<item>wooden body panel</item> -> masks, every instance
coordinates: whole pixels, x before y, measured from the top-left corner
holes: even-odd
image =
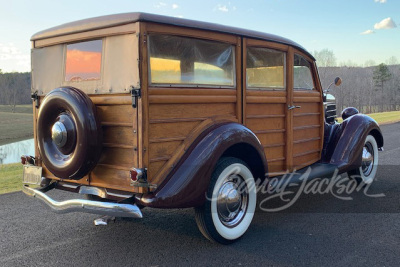
[[[137,110],[132,108],[132,101],[130,95],[120,95],[113,101],[109,101],[114,97],[95,96],[91,96],[92,101],[95,103],[98,115],[101,122],[103,133],[103,148],[102,155],[97,166],[90,174],[90,184],[96,186],[128,191],[132,191],[130,184],[129,170],[138,164],[138,157],[137,148],[138,144],[137,131]]]
[[[141,46],[142,64],[142,91],[146,93],[146,99],[142,100],[143,118],[143,147],[148,149],[143,151],[143,166],[148,168],[148,181],[152,184],[159,184],[165,179],[167,175],[178,162],[186,150],[201,132],[212,125],[217,121],[231,121],[240,122],[242,114],[241,109],[241,70],[240,45],[241,39],[233,35],[206,32],[202,30],[174,27],[152,23],[141,23],[141,40],[145,45]],[[175,35],[229,43],[235,46],[236,86],[228,89],[220,88],[204,88],[192,86],[184,86],[163,88],[159,86],[151,86],[148,81],[149,73],[147,43],[147,35],[153,33]]]
[[[147,177],[150,184],[160,185],[196,138],[206,129],[216,123],[228,121],[242,123],[257,135],[263,147],[267,159],[270,176],[275,176],[310,164],[319,160],[322,148],[323,118],[321,88],[318,79],[315,90],[305,92],[301,91],[293,91],[293,55],[300,52],[287,45],[244,38],[232,35],[144,22],[139,22],[139,64],[141,96],[138,100],[137,108],[132,108],[132,97],[128,94],[98,95],[89,95],[96,107],[103,131],[103,151],[99,162],[93,171],[83,178],[72,182],[132,192],[146,192],[146,188],[131,187],[130,183],[129,170],[134,167],[147,169]],[[149,74],[147,38],[148,33],[162,33],[218,41],[234,45],[235,51],[236,85],[231,88],[220,88],[187,86],[163,87],[150,85],[148,80]],[[286,54],[285,90],[255,90],[246,88],[246,68],[246,49],[246,47],[263,47],[282,51]],[[44,176],[58,179],[52,175],[44,168]],[[301,106],[300,109],[288,110],[289,105]],[[314,79],[317,79],[316,69],[314,69]],[[37,117],[37,112],[35,112],[35,122]]]
[[[211,124],[206,122],[211,119],[215,120],[224,119],[232,121],[238,121],[238,117],[236,114],[236,107],[237,103],[236,90],[226,90],[214,89],[213,95],[204,96],[201,88],[190,88],[168,89],[164,93],[162,88],[151,88],[149,91],[149,141],[148,154],[149,156],[148,179],[150,183],[160,183],[165,176],[169,171],[166,165],[173,165],[177,163],[183,150],[189,146],[191,142],[183,143],[191,136],[195,137]]]
[[[264,147],[264,151],[266,156],[270,173],[276,173],[284,171],[286,156],[286,118],[285,114],[286,106],[286,91],[254,91],[248,90],[246,93],[247,104],[246,102],[245,125],[247,127],[255,133]],[[251,101],[248,101],[250,97]]]

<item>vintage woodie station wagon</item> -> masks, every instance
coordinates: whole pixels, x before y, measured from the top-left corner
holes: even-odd
[[[347,173],[358,182],[371,183],[377,173],[378,149],[383,148],[383,138],[377,122],[353,108],[346,108],[342,114],[344,121],[340,124],[333,119],[335,108],[330,108],[325,120],[325,104],[326,96],[321,86],[314,57],[296,42],[274,35],[208,23],[142,13],[127,13],[82,20],[58,26],[35,34],[32,38],[32,96],[33,100],[35,156],[22,156],[24,167],[24,192],[43,201],[58,213],[77,211],[120,217],[142,217],[141,208],[195,208],[197,223],[205,238],[222,243],[231,243],[243,235],[251,223],[256,205],[256,185],[267,185],[270,178],[290,173],[293,181],[331,176],[334,172]],[[86,199],[79,198],[58,202],[45,193],[54,188],[87,195]],[[28,184],[39,184],[38,188]]]

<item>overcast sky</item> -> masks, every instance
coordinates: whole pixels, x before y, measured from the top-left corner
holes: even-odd
[[[0,0],[0,68],[3,72],[20,71],[30,71],[30,37],[37,32],[63,23],[86,18],[110,14],[139,11],[185,18],[223,24],[276,34],[291,39],[311,51],[327,48],[333,51],[337,58],[338,63],[350,61],[362,66],[366,61],[371,60],[377,63],[386,62],[392,55],[400,60],[400,37],[397,25],[400,21],[400,0],[272,0],[220,1],[204,0],[199,1],[167,0],[158,1],[154,0],[70,0],[66,1],[48,0]]]

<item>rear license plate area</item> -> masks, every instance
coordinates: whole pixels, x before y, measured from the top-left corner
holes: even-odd
[[[42,167],[35,166],[31,165],[24,165],[23,168],[23,183],[26,184],[39,185],[41,181],[42,175]]]

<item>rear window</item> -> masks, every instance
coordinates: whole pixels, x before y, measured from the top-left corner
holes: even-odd
[[[186,85],[225,86],[230,87],[235,86],[235,80],[234,47],[233,45],[211,41],[207,41],[198,39],[154,34],[149,36],[149,70],[150,74],[149,81],[152,85],[177,85],[181,84]]]
[[[68,44],[66,47],[66,58],[65,77],[65,81],[83,81],[100,80],[101,76],[102,43],[102,40],[92,40],[94,41],[78,42],[80,43]]]

